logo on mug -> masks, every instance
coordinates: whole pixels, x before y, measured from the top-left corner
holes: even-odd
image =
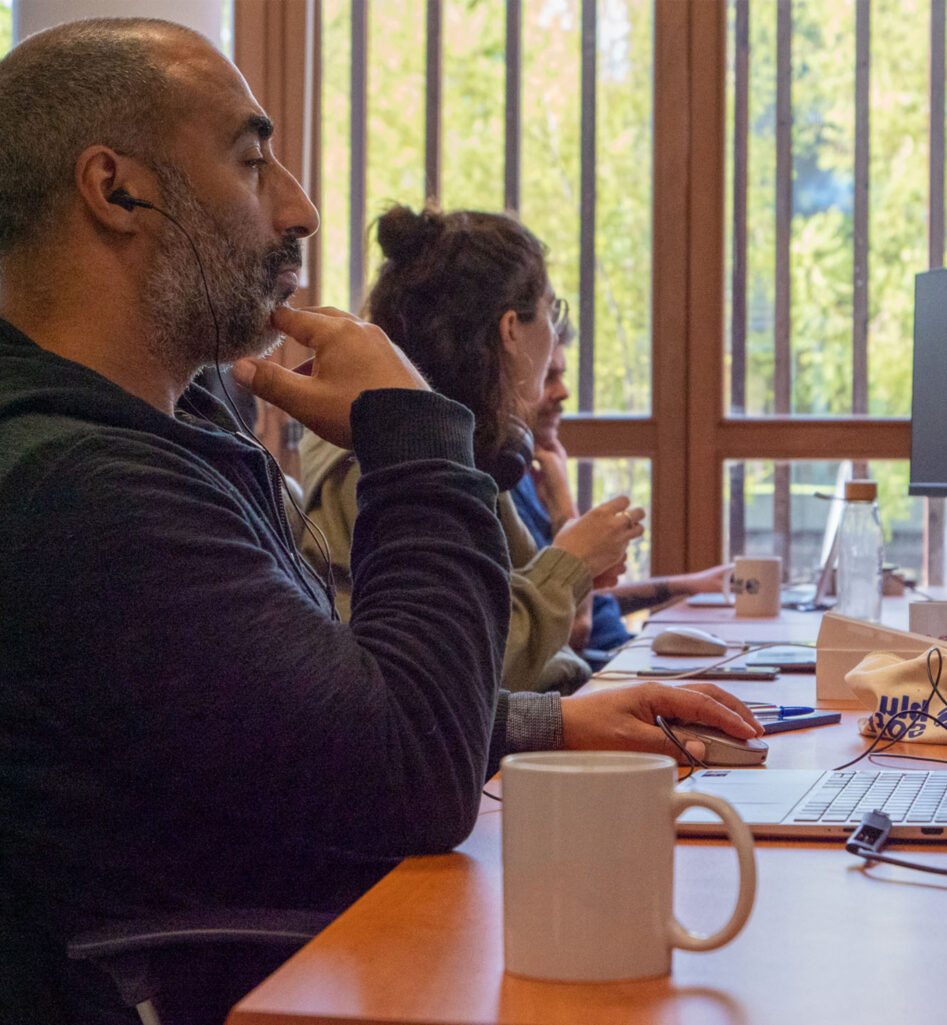
[[[760,582],[758,578],[752,577],[745,580],[735,577],[731,577],[731,587],[734,594],[744,594],[755,595],[760,592]]]

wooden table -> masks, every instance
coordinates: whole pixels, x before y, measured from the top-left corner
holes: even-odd
[[[757,843],[759,883],[755,908],[743,933],[722,949],[702,954],[674,951],[671,977],[623,984],[559,984],[514,978],[503,972],[500,806],[484,798],[474,833],[454,854],[406,860],[343,915],[234,1008],[228,1025],[297,1025],[313,1023],[448,1025],[790,1025],[852,1022],[861,1025],[939,1022],[947,1019],[938,955],[947,941],[947,879],[880,864],[869,870],[837,844]],[[676,854],[676,912],[692,930],[711,931],[729,914],[735,886],[735,857],[727,845],[706,841],[678,843]],[[862,751],[867,742],[855,732],[856,713],[846,712],[841,725],[770,736],[769,764],[775,767],[831,767]],[[777,696],[784,703],[814,703],[814,677],[794,675],[775,683],[728,684],[743,697]],[[947,868],[947,848],[914,846],[907,856]],[[925,747],[927,753],[947,757],[947,746]]]

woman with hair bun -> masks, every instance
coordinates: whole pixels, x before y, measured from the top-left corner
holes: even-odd
[[[503,687],[518,691],[556,690],[569,694],[590,676],[588,665],[567,646],[576,609],[592,588],[615,584],[622,571],[628,542],[642,534],[643,509],[630,509],[627,496],[616,497],[562,527],[552,546],[539,551],[517,515],[509,493],[531,465],[533,444],[527,423],[542,395],[545,374],[566,309],[549,285],[543,243],[511,216],[473,211],[442,212],[430,205],[419,213],[397,205],[379,218],[376,233],[385,259],[366,302],[365,315],[399,345],[436,390],[468,407],[475,416],[474,451],[477,466],[495,478],[499,492],[497,512],[506,533],[513,567],[513,609],[503,668]],[[348,559],[357,511],[356,487],[360,471],[353,455],[307,432],[301,444],[302,479],[308,515],[325,534],[331,552],[339,612],[347,619],[350,590],[361,582],[350,578]],[[299,538],[304,554],[323,572],[326,559],[306,533]]]

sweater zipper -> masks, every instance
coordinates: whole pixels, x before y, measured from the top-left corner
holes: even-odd
[[[265,456],[265,462],[269,487],[269,496],[277,522],[293,567],[305,590],[315,599],[312,589],[312,581],[317,581],[329,603],[333,620],[339,619],[335,606],[333,588],[314,570],[303,564],[303,558],[296,546],[285,510],[282,497],[282,477],[273,456],[267,452]]]

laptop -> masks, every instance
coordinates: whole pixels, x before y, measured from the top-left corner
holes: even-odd
[[[808,840],[839,840],[855,831],[867,811],[882,810],[892,819],[891,839],[936,842],[947,841],[947,772],[879,769],[857,770],[732,769],[714,768],[698,771],[677,786],[680,791],[700,791],[719,796],[733,805],[756,837]],[[688,808],[677,821],[678,836],[717,837],[726,835],[722,824],[705,808]]]

